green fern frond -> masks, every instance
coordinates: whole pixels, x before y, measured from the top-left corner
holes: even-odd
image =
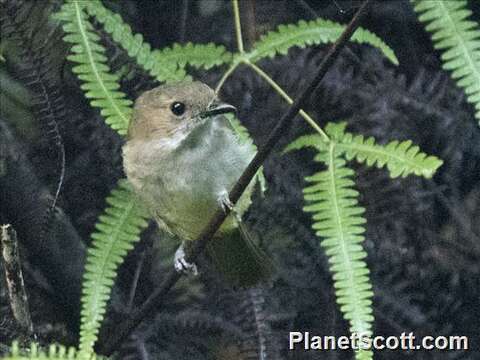
[[[411,144],[413,143],[409,140],[401,142],[397,141],[393,141],[384,146],[375,144],[375,139],[372,137],[366,139],[361,135],[356,135],[345,132],[346,122],[339,123],[330,123],[326,126],[325,130],[335,144],[337,153],[344,155],[347,160],[354,159],[369,166],[375,166],[379,168],[386,166],[392,178],[400,176],[405,177],[408,175],[413,174],[427,178],[431,178],[438,168],[442,165],[443,161],[434,156],[430,156],[420,151],[419,147]],[[298,138],[287,146],[286,151],[307,147],[313,147],[320,151],[325,151],[328,146],[319,135],[306,135]]]
[[[366,139],[361,135],[355,135],[345,132],[346,123],[329,123],[326,128],[326,131],[336,143],[336,148],[338,152],[344,153],[347,160],[354,159],[369,166],[376,166],[379,168],[386,166],[392,178],[400,176],[405,177],[408,175],[413,174],[427,178],[431,178],[438,168],[442,165],[443,161],[434,156],[430,156],[420,151],[419,147],[412,144],[411,140],[400,142],[396,140],[391,142],[384,146],[375,144],[375,140],[372,136]]]
[[[232,58],[232,54],[226,50],[224,46],[212,43],[204,44],[198,44],[188,43],[184,45],[176,44],[172,47],[168,47],[160,50],[159,58],[166,62],[173,62],[182,67],[186,66],[187,64],[196,68],[202,68],[207,70],[213,67],[221,65],[230,62]]]
[[[62,345],[51,344],[47,350],[38,348],[40,347],[35,343],[31,343],[29,349],[21,349],[16,341],[11,346],[10,354],[1,359],[8,360],[72,360],[77,359],[77,352],[73,347],[67,348]],[[87,359],[90,360],[94,360],[98,358],[94,355],[93,355]]]
[[[110,69],[106,63],[105,49],[99,42],[99,36],[95,33],[92,25],[88,20],[83,7],[89,2],[72,1],[64,4],[59,12],[54,17],[64,22],[63,28],[65,33],[64,41],[72,44],[71,53],[67,58],[78,65],[73,66],[73,71],[83,83],[81,87],[90,101],[91,106],[101,108],[101,114],[107,123],[121,135],[126,135],[131,115],[131,109],[132,101],[126,98],[125,94],[119,90],[118,77],[110,73]]]
[[[295,150],[299,150],[305,148],[311,147],[314,148],[320,152],[328,150],[328,143],[324,141],[322,137],[318,133],[300,136],[290,143],[287,146],[284,150],[284,153]]]
[[[108,206],[96,225],[96,230],[92,235],[93,242],[88,251],[84,276],[83,286],[79,351],[83,355],[93,354],[93,347],[98,335],[99,328],[104,316],[108,299],[117,273],[117,269],[127,253],[139,239],[140,232],[147,226],[147,213],[135,196],[126,180],[120,180],[117,188],[113,190],[107,200]]]
[[[105,7],[100,0],[91,0],[85,3],[85,8],[88,14],[94,17],[97,21],[103,25],[104,29],[112,38],[119,45],[127,52],[130,57],[136,59],[137,64],[141,66],[160,82],[180,80],[185,76],[184,72],[177,73],[177,66],[175,63],[159,62],[157,58],[158,53],[151,49],[151,45],[144,41],[142,34],[133,34],[130,26],[124,22],[120,15],[114,13]]]
[[[286,151],[310,147],[316,148],[317,154],[314,159],[327,165],[327,169],[305,179],[313,185],[304,188],[304,197],[308,205],[304,207],[304,211],[313,213],[314,227],[316,235],[324,239],[320,244],[325,248],[331,267],[337,299],[344,317],[349,321],[352,333],[371,336],[373,318],[372,311],[372,287],[368,278],[369,271],[365,262],[366,254],[361,245],[364,240],[364,225],[366,221],[363,216],[364,210],[358,203],[358,193],[353,187],[354,171],[345,166],[346,160],[355,159],[370,166],[375,165],[380,168],[386,165],[392,177],[411,174],[427,177],[431,177],[443,161],[420,152],[418,146],[412,146],[411,141],[398,142],[394,141],[384,146],[376,145],[373,137],[366,139],[360,135],[355,135],[345,132],[346,122],[328,124],[325,129],[330,138],[328,143],[319,134],[301,136],[287,146]],[[361,349],[356,354],[356,359],[372,359],[373,351]]]
[[[333,42],[337,40],[345,29],[345,26],[331,21],[320,18],[309,22],[302,20],[297,24],[280,25],[276,31],[272,31],[263,36],[259,41],[254,44],[253,48],[249,53],[242,55],[252,62],[255,62],[264,57],[273,57],[278,54],[286,54],[290,48],[295,46],[302,47],[315,44],[315,45]],[[360,28],[352,36],[351,41],[363,44],[363,43],[371,45],[380,49],[391,62],[397,65],[398,61],[392,49],[382,41],[379,37],[367,30]]]
[[[186,77],[185,65],[189,65],[198,68],[208,69],[231,61],[232,54],[226,51],[225,47],[211,43],[207,44],[195,44],[189,43],[185,45],[174,44],[173,47],[165,48],[161,50],[151,50],[150,45],[144,41],[142,35],[138,34],[133,34],[129,25],[125,23],[119,15],[114,13],[108,9],[98,0],[90,0],[86,6],[87,12],[98,20],[103,25],[106,32],[111,35],[113,40],[126,50],[129,56],[136,59],[137,63],[141,66],[160,82],[180,81]]]
[[[373,293],[369,277],[369,272],[365,259],[367,255],[361,245],[364,240],[364,225],[366,221],[363,215],[365,209],[358,204],[358,192],[353,188],[354,184],[353,179],[354,171],[345,166],[345,160],[336,153],[334,144],[330,144],[328,152],[319,153],[316,160],[327,164],[327,170],[319,172],[305,179],[313,185],[304,188],[304,198],[308,205],[304,207],[304,211],[311,213],[314,222],[312,226],[318,237],[322,238],[321,245],[325,250],[333,277],[336,296],[341,311],[349,323],[351,332],[363,336],[371,336],[372,332],[373,315],[372,302]],[[370,350],[359,350],[356,354],[356,359],[372,359],[373,355]]]
[[[456,82],[459,87],[463,88],[467,96],[467,101],[475,106],[475,116],[480,122],[480,27],[478,23],[468,19],[472,13],[467,7],[467,0],[444,0],[440,1],[424,0],[411,0],[421,22],[426,24],[426,30],[431,33],[433,42],[436,49],[442,50],[441,58],[444,69],[452,72],[451,76]]]

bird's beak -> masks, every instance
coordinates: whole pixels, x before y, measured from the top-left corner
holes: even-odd
[[[229,104],[221,102],[215,101],[213,101],[208,107],[208,109],[200,114],[201,118],[208,117],[209,117],[221,114],[230,113],[236,113],[237,109],[233,106]]]

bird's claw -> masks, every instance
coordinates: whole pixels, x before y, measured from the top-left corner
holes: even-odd
[[[182,243],[175,253],[174,260],[174,267],[177,272],[188,274],[198,275],[198,270],[196,264],[187,262],[186,258],[185,260],[185,255],[184,244]]]
[[[234,206],[232,202],[230,201],[228,192],[225,191],[220,194],[218,200],[221,206],[223,211],[226,213],[227,211],[227,209],[232,212],[234,211]]]

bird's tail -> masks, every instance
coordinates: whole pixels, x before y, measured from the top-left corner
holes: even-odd
[[[273,272],[273,264],[270,259],[253,241],[247,232],[242,228],[238,228],[226,234],[222,234],[222,236],[213,238],[207,246],[207,254],[212,260],[217,270],[221,273],[225,280],[233,286],[242,287],[247,287],[255,285],[261,281],[269,278]]]

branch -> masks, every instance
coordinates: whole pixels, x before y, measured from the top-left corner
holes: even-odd
[[[233,204],[237,202],[250,182],[272,150],[274,146],[289,127],[293,118],[305,104],[311,94],[318,85],[334,62],[342,49],[346,44],[360,24],[360,20],[365,16],[370,0],[366,0],[362,5],[338,40],[333,44],[319,66],[315,77],[283,116],[265,143],[257,153],[243,173],[229,194],[229,198]],[[151,315],[152,311],[162,303],[166,294],[176,283],[182,275],[172,268],[160,285],[149,297],[141,307],[126,320],[117,327],[113,336],[101,338],[108,339],[99,345],[99,353],[109,356],[116,350],[121,342],[134,331],[144,318]],[[230,210],[219,207],[209,223],[191,247],[191,251],[185,258],[189,263],[193,263],[219,228],[229,214]]]
[[[250,51],[257,38],[257,32],[255,14],[255,0],[251,0],[242,2],[242,6],[241,13],[243,14],[244,34],[244,47],[249,51]]]
[[[9,224],[5,225],[1,225],[0,234],[0,247],[4,265],[5,275],[12,313],[15,319],[20,327],[22,332],[21,337],[24,342],[28,343],[28,339],[32,340],[35,336],[34,335],[33,325],[30,313],[27,296],[18,249],[18,244],[15,229]],[[22,338],[26,335],[25,339]]]
[[[32,264],[38,267],[54,290],[55,295],[54,300],[61,305],[64,315],[72,329],[78,328],[78,310],[80,306],[81,283],[86,251],[85,246],[76,230],[68,217],[63,211],[55,212],[55,220],[47,241],[40,242],[39,238],[44,228],[44,213],[51,205],[52,195],[41,182],[34,170],[33,166],[27,158],[25,146],[18,142],[4,120],[0,117],[0,162],[3,166],[0,177],[0,213],[5,215],[4,221],[10,223],[15,229],[22,244],[28,251]]]

